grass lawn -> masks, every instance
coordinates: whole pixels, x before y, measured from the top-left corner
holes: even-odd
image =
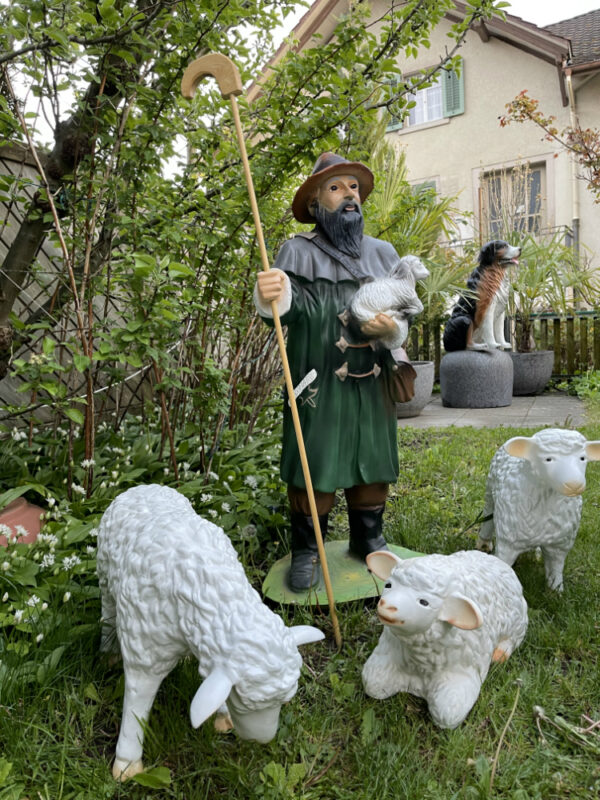
[[[600,736],[599,729],[579,734],[583,714],[592,720],[600,718],[600,641],[598,603],[600,592],[600,464],[589,464],[580,533],[565,567],[565,592],[561,597],[546,590],[542,565],[533,555],[522,556],[515,565],[529,605],[529,629],[525,641],[506,664],[493,665],[472,713],[456,731],[439,730],[432,724],[424,702],[404,693],[382,702],[366,697],[361,686],[361,669],[381,633],[372,604],[355,603],[337,607],[344,641],[341,651],[336,651],[327,614],[315,616],[303,609],[281,611],[289,623],[313,623],[327,632],[326,641],[302,647],[305,662],[298,693],[282,710],[280,731],[272,744],[258,745],[215,733],[209,721],[196,732],[189,725],[189,704],[199,682],[194,662],[182,663],[163,683],[151,714],[144,751],[146,767],[160,769],[147,779],[158,787],[115,783],[110,774],[121,714],[122,674],[119,665],[110,665],[98,654],[99,626],[83,631],[56,669],[41,661],[35,674],[5,676],[0,703],[0,800],[99,800],[103,798],[247,798],[437,800],[493,798],[544,800],[600,797]],[[511,435],[532,433],[529,429],[403,429],[399,431],[400,475],[385,519],[388,539],[419,551],[449,553],[474,546],[477,529],[465,530],[481,511],[488,464],[497,447]],[[334,536],[346,536],[342,508],[334,519]],[[588,438],[600,438],[600,424],[581,429]],[[55,633],[55,648],[65,636],[66,620]]]

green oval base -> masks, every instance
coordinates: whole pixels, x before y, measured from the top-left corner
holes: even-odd
[[[377,596],[381,593],[383,582],[369,572],[364,562],[350,555],[347,541],[327,541],[325,545],[328,566],[335,603],[347,602]],[[288,586],[286,578],[290,567],[291,557],[289,553],[272,566],[262,586],[262,594],[271,600],[283,604],[328,605],[328,600],[322,576],[318,584],[305,592],[295,592]],[[388,544],[389,549],[401,558],[413,558],[423,554],[392,544]]]

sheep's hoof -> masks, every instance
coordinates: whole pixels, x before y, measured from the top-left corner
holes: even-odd
[[[127,780],[144,771],[142,760],[131,761],[127,761],[123,759],[115,758],[112,770],[112,774],[114,779],[122,782]]]
[[[217,713],[214,723],[214,728],[216,732],[221,733],[226,733],[234,729],[234,725],[230,716],[228,713],[223,714]]]
[[[478,550],[490,554],[493,552],[493,544],[491,540],[485,540],[481,538],[478,538],[475,547]]]

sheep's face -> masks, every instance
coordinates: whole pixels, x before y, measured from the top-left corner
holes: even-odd
[[[526,459],[531,465],[532,472],[539,483],[565,496],[572,497],[582,494],[586,486],[586,469],[588,461],[600,459],[600,442],[588,442],[579,433],[555,429],[540,432],[532,437],[515,437],[504,444],[504,449],[509,455]]]
[[[438,620],[466,630],[477,628],[482,624],[482,615],[476,604],[456,590],[452,573],[439,570],[439,556],[425,556],[407,560],[403,560],[389,551],[377,551],[367,556],[367,564],[370,570],[385,582],[377,610],[380,621],[393,629],[396,634],[407,636],[424,633]]]
[[[281,703],[276,703],[257,710],[245,711],[234,686],[227,701],[227,706],[237,733],[243,740],[253,740],[263,744],[272,740],[276,735],[278,728]]]
[[[408,255],[401,258],[398,266],[393,270],[392,274],[398,273],[396,274],[403,275],[410,274],[414,283],[419,280],[423,280],[430,275],[429,271],[418,257],[413,255]]]
[[[402,570],[398,569],[387,580],[377,608],[377,614],[380,621],[397,629],[397,633],[409,635],[425,632],[439,616],[443,601],[440,596],[424,588],[416,588],[403,581]]]

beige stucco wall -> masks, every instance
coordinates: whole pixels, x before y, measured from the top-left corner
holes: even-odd
[[[465,113],[439,122],[390,133],[390,137],[405,148],[411,182],[435,180],[441,195],[458,195],[458,208],[473,215],[473,224],[463,228],[465,238],[471,238],[478,227],[478,182],[480,170],[512,165],[519,160],[546,164],[547,186],[546,224],[551,226],[573,225],[573,188],[572,169],[569,155],[558,146],[544,140],[541,130],[531,123],[515,124],[502,128],[498,119],[505,111],[505,105],[523,89],[540,101],[540,110],[556,116],[559,130],[569,124],[570,108],[563,108],[557,67],[497,39],[483,42],[477,33],[469,32],[461,51],[464,67]],[[580,198],[581,226],[581,242],[592,251],[595,265],[600,267],[600,209],[582,180],[574,184]],[[589,82],[575,95],[582,125],[600,127],[600,76]],[[419,58],[399,65],[406,72],[436,64],[451,42],[447,35],[451,24],[444,20],[436,29],[431,39],[431,48],[419,54]],[[388,4],[377,1],[372,4],[374,17],[381,14]],[[581,79],[574,78],[575,87]]]

